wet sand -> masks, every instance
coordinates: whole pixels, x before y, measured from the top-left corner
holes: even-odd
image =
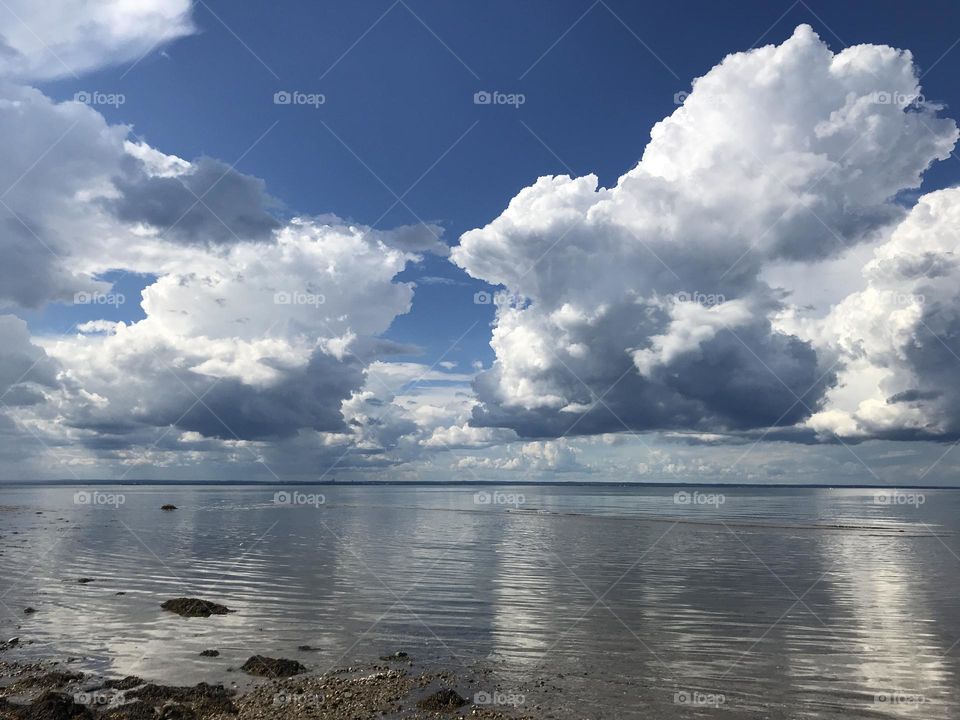
[[[302,673],[292,677],[243,678],[228,686],[202,683],[192,686],[167,686],[136,677],[110,678],[69,670],[64,662],[19,663],[0,660],[0,717],[4,720],[229,720],[251,720],[263,718],[327,718],[331,720],[366,718],[516,718],[555,718],[566,717],[536,706],[520,708],[509,703],[519,697],[516,692],[471,690],[491,683],[479,683],[479,677],[462,677],[446,671],[425,671],[407,658],[391,662],[341,668],[321,674]]]

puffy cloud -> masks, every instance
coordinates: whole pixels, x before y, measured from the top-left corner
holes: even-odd
[[[245,240],[268,240],[281,223],[267,211],[272,202],[265,192],[265,183],[261,180],[238,172],[224,163],[204,156],[176,173],[167,170],[159,174],[139,173],[118,179],[117,186],[120,196],[111,202],[112,210],[121,221],[147,224],[160,231],[164,236],[188,242],[229,243]]]
[[[414,256],[388,246],[368,228],[297,218],[276,234],[275,243],[236,243],[225,250],[211,248],[206,255],[193,255],[190,271],[165,273],[143,291],[142,305],[147,318],[130,325],[87,324],[77,335],[47,341],[47,350],[60,361],[72,390],[62,411],[67,425],[122,435],[146,426],[172,426],[208,437],[251,439],[289,436],[302,429],[331,432],[346,431],[340,405],[363,384],[365,364],[392,347],[376,339],[398,315],[409,311],[413,290],[411,284],[392,281]]]
[[[57,363],[40,348],[32,342],[25,322],[13,315],[1,315],[0,320],[0,405],[9,407],[31,405],[44,400],[43,390],[56,388],[59,384],[57,376],[59,369]]]
[[[0,300],[34,308],[50,300],[69,300],[77,292],[107,288],[92,281],[80,262],[73,261],[78,248],[96,236],[117,234],[109,219],[90,200],[111,191],[111,176],[117,171],[124,154],[123,142],[128,128],[108,125],[98,112],[80,103],[55,103],[38,91],[0,81],[0,141],[5,159],[0,171],[0,248],[5,260],[0,270]]]
[[[80,324],[77,333],[31,340],[23,322],[11,316],[0,323],[8,351],[0,354],[0,392],[12,415],[3,418],[3,433],[27,432],[49,448],[67,445],[70,466],[89,466],[104,460],[138,466],[146,460],[162,468],[209,459],[230,464],[269,454],[279,467],[335,460],[345,447],[356,446],[371,459],[404,444],[419,447],[418,427],[405,409],[374,433],[359,424],[350,405],[368,382],[370,364],[391,353],[416,351],[380,338],[396,317],[410,310],[415,284],[393,280],[421,252],[449,253],[439,225],[420,225],[384,230],[351,224],[332,216],[280,220],[263,181],[208,157],[189,162],[131,139],[128,126],[110,126],[96,109],[79,102],[56,103],[37,90],[0,79],[0,144],[6,160],[0,170],[0,305],[32,307],[73,300],[78,293],[110,292],[111,284],[99,278],[108,271],[131,271],[151,278],[141,297],[145,319],[129,324],[96,319]],[[143,4],[107,2],[88,8],[83,48],[72,48],[75,9],[69,2],[58,19],[36,8],[23,18],[43,26],[45,38],[65,37],[58,54],[80,70],[125,59],[189,30],[189,5],[157,1]],[[44,77],[60,74],[18,36],[6,35],[0,76]],[[296,463],[267,447],[271,443],[303,453]],[[441,413],[435,424],[460,418],[463,411]],[[113,14],[99,17],[104,6]]]
[[[271,204],[261,181],[204,157],[193,164],[128,140],[129,127],[109,125],[97,110],[78,102],[56,103],[35,89],[0,82],[0,144],[6,161],[0,169],[0,247],[6,261],[0,269],[0,302],[34,308],[52,301],[71,301],[78,292],[106,292],[110,286],[95,279],[96,275],[117,267],[143,272],[163,272],[189,266],[205,249],[182,251],[182,242],[200,246],[253,240],[270,241],[280,223],[266,211]]]
[[[809,419],[809,426],[826,436],[954,439],[960,436],[960,393],[956,381],[960,360],[960,236],[960,189],[953,188],[924,195],[887,240],[875,250],[873,259],[862,270],[868,286],[839,302],[822,323],[801,323],[800,327],[841,369],[838,387],[830,392],[827,408]]]
[[[938,106],[923,101],[911,53],[881,46],[855,46],[834,55],[808,26],[800,26],[785,43],[731,55],[696,82],[682,106],[654,127],[642,160],[611,188],[598,188],[597,177],[543,177],[519,193],[490,225],[465,233],[450,258],[473,277],[504,286],[522,301],[499,301],[491,345],[497,354],[493,368],[477,377],[473,425],[508,427],[529,438],[656,428],[722,432],[800,423],[821,408],[835,376],[810,339],[796,336],[777,320],[788,301],[784,291],[768,286],[761,273],[774,262],[821,262],[877,237],[905,213],[895,198],[900,191],[918,187],[923,172],[933,161],[947,157],[958,136],[954,122],[937,117]]]
[[[55,3],[39,2],[32,0],[6,0],[0,8],[0,75],[25,80],[46,80],[69,75],[74,76],[105,65],[138,59],[161,44],[192,33],[194,29],[191,18],[192,0],[59,0]]]

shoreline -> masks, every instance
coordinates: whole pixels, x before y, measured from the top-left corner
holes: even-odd
[[[490,676],[491,671],[461,672],[426,668],[401,651],[376,662],[340,667],[319,673],[282,665],[296,661],[253,656],[242,669],[229,668],[238,674],[237,681],[226,684],[164,685],[161,680],[135,676],[115,677],[70,669],[69,661],[55,660],[28,662],[6,659],[7,652],[20,644],[8,641],[0,644],[0,720],[259,720],[263,718],[323,718],[331,720],[362,718],[394,718],[398,719],[461,718],[532,720],[536,717],[563,717],[536,706],[523,705],[526,696],[515,689],[501,690],[494,681],[481,682],[481,676]],[[257,658],[282,664],[257,664]]]
[[[801,489],[850,490],[938,490],[955,491],[960,490],[960,485],[874,484],[798,483],[767,484],[749,483],[599,481],[528,481],[524,482],[491,480],[437,481],[422,480],[410,481],[363,480],[289,481],[268,480],[260,481],[234,481],[154,480],[126,479],[119,481],[109,479],[89,480],[62,479],[45,481],[14,481],[2,483],[4,488],[83,487],[198,487],[210,489],[236,487],[433,487],[456,488],[488,487],[508,487],[647,488],[718,488],[756,490]]]

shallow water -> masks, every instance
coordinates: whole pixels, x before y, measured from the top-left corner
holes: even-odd
[[[254,652],[298,658],[316,672],[400,650],[457,670],[491,668],[502,691],[543,679],[567,688],[562,708],[579,717],[707,717],[722,713],[739,717],[960,717],[957,676],[960,651],[960,492],[941,490],[879,497],[870,490],[699,488],[559,487],[531,487],[465,489],[446,487],[101,487],[94,489],[11,487],[0,490],[0,624],[5,634],[35,641],[20,652],[37,657],[81,658],[76,665],[114,674],[135,674],[168,682],[221,681]],[[159,609],[160,601],[187,594],[225,603],[237,613],[206,619],[183,619]],[[220,649],[220,658],[199,658],[205,648]],[[179,506],[175,513],[158,510],[167,501]],[[308,653],[296,651],[304,643],[319,649]]]

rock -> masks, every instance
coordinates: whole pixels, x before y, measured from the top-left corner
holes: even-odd
[[[163,707],[159,714],[160,720],[194,720],[197,716],[195,712],[190,708],[186,706],[177,704],[168,704]]]
[[[154,706],[168,705],[172,703],[181,704],[189,704],[195,712],[202,715],[227,713],[236,715],[237,709],[231,698],[233,693],[220,685],[211,685],[202,682],[192,687],[167,686],[148,684],[137,690],[132,691],[127,694],[131,699],[138,699]]]
[[[417,706],[421,709],[433,712],[444,712],[456,710],[467,703],[465,699],[452,689],[444,688],[418,701]]]
[[[147,703],[140,701],[136,701],[131,703],[127,703],[102,712],[101,717],[107,720],[155,720],[157,715],[153,707]]]
[[[299,651],[308,652],[316,650],[316,649],[309,645],[305,644],[301,645],[297,648]]]
[[[129,690],[144,684],[145,682],[141,677],[129,675],[121,679],[111,679],[106,681],[102,684],[102,688],[120,690]]]
[[[90,709],[83,705],[76,703],[69,695],[55,692],[45,692],[28,706],[18,713],[23,720],[92,720],[94,716]]]
[[[126,595],[126,592],[124,591],[119,591],[114,594],[117,596],[121,596]]]
[[[165,504],[161,506],[161,510],[166,511],[171,511],[179,509],[174,505],[172,504]]]
[[[32,607],[28,607],[23,610],[24,614],[32,614],[36,613],[36,610]]]
[[[81,577],[76,581],[80,584],[88,584],[96,581],[94,578]]]
[[[306,671],[306,667],[297,661],[279,658],[271,658],[260,655],[256,655],[249,658],[240,668],[249,674],[253,675],[276,678],[289,677]]]
[[[401,651],[399,651],[390,655],[380,656],[380,659],[385,661],[396,660],[403,660],[408,658],[408,653]]]
[[[20,637],[11,637],[13,638],[9,638],[6,642],[7,645],[12,646],[18,645],[20,641]]]
[[[198,598],[177,598],[168,600],[161,604],[161,608],[180,615],[184,617],[209,617],[212,615],[223,615],[234,611],[231,610],[225,606]]]
[[[82,673],[55,670],[36,674],[27,674],[19,678],[10,686],[15,692],[20,693],[28,689],[61,690],[68,685],[82,681],[84,677]]]
[[[221,654],[218,650],[212,649],[207,649],[200,652],[200,656],[207,657],[217,657]]]

